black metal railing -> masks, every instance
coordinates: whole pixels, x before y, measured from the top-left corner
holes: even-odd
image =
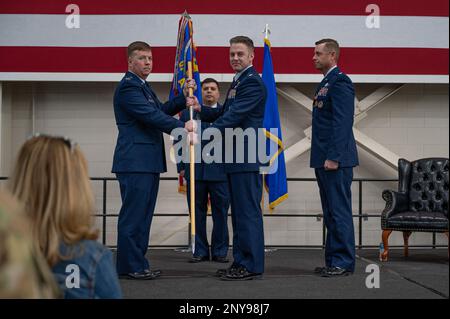
[[[377,248],[379,245],[367,245],[363,244],[363,233],[364,231],[363,222],[371,218],[380,218],[381,214],[370,214],[364,213],[363,206],[363,185],[366,183],[389,182],[398,182],[398,179],[357,178],[352,181],[358,185],[358,213],[351,216],[358,219],[358,238],[356,248]],[[111,248],[116,248],[116,245],[107,245],[106,234],[107,218],[118,217],[119,213],[111,214],[107,214],[107,183],[118,180],[113,177],[91,177],[92,181],[102,182],[102,207],[101,212],[93,215],[102,219],[101,223],[102,227],[102,236],[101,240],[103,244]],[[273,214],[264,214],[264,217],[271,218],[283,217],[294,218],[306,217],[307,218],[315,218],[322,221],[322,243],[315,245],[267,245],[267,247],[288,248],[324,248],[326,240],[326,229],[322,213],[296,214],[283,214],[275,213]],[[432,233],[432,242],[428,245],[410,245],[411,248],[437,248],[446,247],[448,246],[436,244],[436,233]],[[154,217],[176,217],[189,216],[189,213],[155,213]],[[287,182],[316,182],[316,178],[288,178]],[[176,247],[185,245],[190,246],[189,242],[176,245],[150,245],[149,247],[167,248],[172,247]],[[161,177],[160,181],[178,181],[177,177]],[[397,248],[402,247],[401,245],[390,245],[391,248]],[[187,239],[190,240],[189,230],[187,230]],[[8,177],[0,177],[0,180],[6,180]]]

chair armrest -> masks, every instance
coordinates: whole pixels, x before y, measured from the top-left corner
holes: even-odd
[[[382,213],[382,218],[388,218],[393,215],[400,212],[406,211],[408,208],[408,197],[407,193],[403,193],[397,192],[390,190],[384,190],[382,194],[383,199],[386,201],[386,205]]]

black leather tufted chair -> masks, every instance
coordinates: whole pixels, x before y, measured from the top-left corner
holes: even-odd
[[[382,213],[381,218],[382,238],[384,246],[384,251],[381,257],[383,261],[387,261],[389,252],[388,243],[388,239],[392,231],[402,231],[404,240],[404,254],[408,257],[408,239],[413,231],[428,232],[436,232],[445,233],[448,238],[449,230],[449,223],[448,219],[449,207],[449,158],[426,158],[410,162],[404,159],[400,159],[398,163],[399,183],[398,192],[387,190],[383,191],[382,197],[386,202],[386,206]]]

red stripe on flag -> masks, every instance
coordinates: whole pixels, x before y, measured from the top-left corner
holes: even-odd
[[[126,48],[119,47],[0,47],[0,72],[61,72],[116,73],[125,72],[127,68],[126,55]],[[449,49],[407,48],[341,48],[341,58],[339,64],[343,71],[350,74],[372,74],[393,75],[397,74],[412,75],[448,75],[449,69]],[[318,74],[312,65],[313,48],[279,48],[273,47],[271,51],[276,74]],[[228,59],[229,48],[225,47],[198,47],[197,51],[200,73],[232,73]],[[175,47],[153,47],[154,65],[153,73],[173,73],[173,69],[175,57]],[[256,48],[255,66],[260,72],[262,69],[263,48]]]
[[[79,6],[81,14],[181,14],[186,10],[191,14],[229,14],[306,15],[366,15],[366,7],[371,1],[363,0],[324,0],[320,1],[314,0],[304,0],[300,1],[288,0],[248,0],[244,2],[235,0],[225,1],[197,0],[172,0],[168,1],[154,0],[79,0],[75,1],[69,0],[22,0],[8,1],[0,2],[0,13],[19,14],[66,14],[65,9],[67,5],[74,3]],[[434,16],[449,17],[449,0],[378,0],[374,2],[380,7],[380,15],[399,16]]]

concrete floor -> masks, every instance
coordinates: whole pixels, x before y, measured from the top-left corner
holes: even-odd
[[[355,273],[351,276],[339,278],[322,278],[313,273],[314,267],[323,265],[323,249],[281,249],[266,253],[266,269],[263,280],[240,282],[225,282],[213,276],[216,270],[227,265],[210,262],[195,264],[188,263],[190,254],[167,249],[153,249],[147,254],[153,268],[161,269],[163,274],[159,279],[147,281],[121,280],[121,284],[125,298],[150,299],[340,299],[416,299],[449,299],[449,268],[448,253],[446,249],[411,250],[408,258],[402,257],[402,250],[391,250],[390,260],[385,263],[378,262],[378,250],[357,250],[357,263]],[[380,268],[380,288],[367,288],[366,280],[370,273],[366,272],[367,266]]]

